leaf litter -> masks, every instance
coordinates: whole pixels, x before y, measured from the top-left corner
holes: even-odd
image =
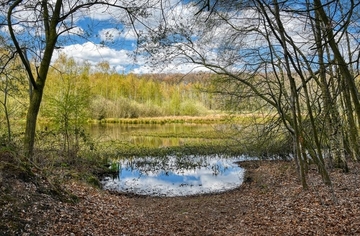
[[[183,197],[160,197],[140,196],[106,191],[75,181],[66,183],[65,190],[76,196],[77,201],[66,201],[61,198],[57,198],[45,191],[41,191],[40,185],[17,178],[8,177],[3,172],[0,179],[1,189],[1,212],[0,235],[123,235],[356,235],[360,234],[360,200],[359,163],[350,163],[351,169],[350,173],[343,173],[336,169],[331,170],[333,185],[332,189],[323,184],[315,168],[310,169],[308,176],[309,190],[303,190],[297,177],[294,162],[276,161],[247,161],[240,164],[246,169],[245,182],[237,189],[223,193]]]

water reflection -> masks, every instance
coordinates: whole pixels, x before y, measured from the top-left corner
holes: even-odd
[[[179,146],[185,143],[191,143],[202,142],[205,138],[200,138],[182,137],[178,134],[195,134],[205,132],[214,131],[214,127],[212,125],[204,124],[162,124],[164,125],[156,124],[117,124],[107,123],[105,124],[90,124],[87,129],[87,132],[93,137],[99,140],[104,141],[115,140],[129,143],[134,145],[138,145],[150,147],[166,147]]]
[[[132,193],[142,195],[165,196],[183,196],[208,193],[221,192],[236,188],[241,185],[243,180],[244,170],[238,166],[235,162],[245,158],[227,158],[217,155],[213,156],[189,156],[157,158],[138,158],[130,160],[126,160],[119,162],[119,175],[116,179],[108,178],[103,181],[104,188],[121,192]]]

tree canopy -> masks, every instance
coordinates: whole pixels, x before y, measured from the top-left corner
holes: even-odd
[[[30,101],[26,121],[26,128],[24,142],[25,154],[29,157],[33,156],[34,141],[37,118],[42,100],[43,92],[51,63],[54,50],[60,47],[64,40],[69,39],[73,33],[86,38],[81,29],[77,27],[76,22],[79,18],[83,17],[94,8],[103,9],[106,14],[116,14],[119,18],[119,22],[134,24],[137,15],[146,15],[146,10],[151,6],[148,1],[132,1],[124,2],[100,1],[68,1],[58,0],[54,2],[45,1],[26,1],[18,0],[16,1],[3,1],[0,3],[2,7],[0,14],[0,23],[5,29],[9,44],[20,59],[26,71],[30,84]]]
[[[217,87],[220,93],[227,94],[230,99],[237,100],[251,96],[258,97],[270,108],[277,113],[282,125],[293,137],[294,151],[303,185],[306,189],[306,174],[309,163],[315,162],[325,183],[331,184],[326,168],[324,157],[329,157],[333,165],[340,167],[347,171],[347,159],[359,160],[359,123],[360,118],[357,80],[359,72],[359,13],[360,3],[353,1],[338,1],[324,2],[320,0],[306,1],[274,1],[259,0],[237,1],[217,0],[219,1],[199,1],[182,5],[180,10],[167,9],[163,14],[173,16],[166,18],[157,31],[144,36],[143,52],[153,55],[167,55],[158,58],[157,63],[164,64],[170,59],[186,64],[195,64],[219,75]],[[233,102],[235,110],[237,105]]]
[[[348,171],[347,160],[359,160],[360,150],[359,140],[360,108],[358,85],[360,52],[359,47],[359,14],[360,3],[353,0],[348,1],[294,0],[285,1],[271,0],[253,0],[235,1],[225,0],[169,1],[165,0],[121,1],[28,1],[1,1],[0,22],[2,29],[2,38],[10,55],[16,55],[26,72],[29,82],[30,99],[27,113],[24,143],[26,155],[31,158],[33,152],[36,123],[54,52],[65,45],[70,40],[84,40],[93,33],[90,26],[87,32],[77,24],[80,19],[90,16],[105,19],[116,26],[125,25],[132,28],[137,40],[137,56],[147,56],[151,68],[166,67],[171,70],[175,66],[195,71],[202,70],[216,76],[215,84],[211,84],[211,92],[227,97],[231,110],[237,110],[241,102],[251,98],[255,98],[254,106],[265,108],[272,113],[276,113],[278,128],[283,129],[292,137],[293,152],[304,187],[307,188],[306,175],[309,163],[315,163],[325,183],[331,185],[325,160],[329,159],[331,164]],[[145,100],[161,102],[161,98],[154,95],[159,85],[150,80],[142,83],[132,83],[130,78],[123,86],[139,86],[127,95],[140,102]],[[111,67],[105,62],[99,60],[98,69],[107,78],[114,76]],[[102,89],[103,99],[112,99],[117,94],[108,86],[104,86],[106,80],[98,85]],[[179,93],[171,93],[171,107],[176,107],[174,115],[180,107]],[[108,30],[108,38],[114,38],[113,34]],[[94,8],[100,15],[93,16]],[[72,67],[60,68],[65,71]]]

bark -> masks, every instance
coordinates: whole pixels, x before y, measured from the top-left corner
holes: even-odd
[[[314,113],[311,102],[311,98],[308,89],[307,81],[301,68],[299,55],[303,56],[292,40],[290,36],[288,36],[281,21],[279,5],[277,1],[273,0],[273,9],[266,10],[263,4],[260,2],[259,7],[267,19],[270,28],[282,47],[284,58],[284,66],[290,86],[290,91],[291,95],[290,98],[292,117],[291,123],[294,131],[295,152],[300,168],[300,177],[304,188],[307,187],[305,176],[307,168],[307,155],[310,155],[315,164],[316,164],[325,184],[330,186],[332,185],[330,177],[326,168],[322,153],[322,148],[315,120]],[[294,68],[301,80],[301,87],[304,92],[305,103],[310,124],[310,134],[307,134],[306,125],[304,122],[302,117],[303,111],[300,104],[298,91],[295,79],[292,74],[292,68]],[[275,22],[272,22],[271,18],[267,16],[267,12],[271,12],[274,16]],[[289,46],[294,50],[295,54],[290,53]],[[312,67],[308,65],[310,72]],[[315,74],[312,71],[311,74]]]
[[[329,45],[334,55],[334,58],[338,65],[340,74],[342,79],[346,80],[346,82],[350,91],[350,94],[352,98],[352,102],[354,106],[355,112],[358,118],[358,126],[360,126],[360,105],[358,91],[356,87],[355,82],[347,63],[345,61],[344,57],[342,56],[338,46],[335,40],[335,36],[333,32],[331,20],[326,13],[320,0],[314,0],[315,8],[324,24],[328,27],[326,27],[326,37]],[[352,0],[349,2],[354,5]]]
[[[8,95],[9,89],[9,79],[6,75],[5,81],[4,96],[3,100],[4,99],[3,105],[5,116],[7,128],[7,136],[8,142],[10,142],[12,138],[11,131],[10,116],[8,108],[8,99],[9,93]]]
[[[322,34],[323,30],[322,31],[320,16],[315,11],[315,23],[313,26],[313,30],[315,38],[318,57],[319,63],[319,74],[320,78],[319,83],[322,93],[322,97],[324,105],[324,114],[326,126],[325,129],[325,133],[329,140],[329,145],[330,157],[332,161],[336,166],[342,168],[346,172],[348,172],[348,166],[345,157],[343,139],[341,127],[341,121],[337,103],[335,101],[336,94],[331,94],[330,89],[327,82],[326,69],[324,59],[324,50],[323,41],[324,35]],[[331,75],[330,79],[332,80],[335,78]],[[332,70],[331,66],[329,70]]]
[[[24,145],[25,153],[27,157],[32,158],[34,153],[33,154],[35,139],[36,128],[37,118],[42,98],[43,93],[43,89],[37,89],[33,90],[33,91],[30,98],[30,102],[27,114],[26,121],[26,128],[25,132]]]
[[[297,160],[299,161],[300,171],[301,176],[300,177],[302,184],[303,188],[307,189],[308,187],[305,176],[306,176],[306,170],[303,153],[301,150],[305,147],[301,144],[303,137],[301,134],[301,119],[302,121],[301,114],[299,104],[299,100],[297,92],[297,88],[295,80],[291,72],[290,59],[291,55],[290,55],[288,50],[288,46],[286,42],[285,30],[282,24],[280,17],[280,13],[279,6],[277,0],[273,0],[274,8],[274,14],[277,26],[277,31],[276,33],[273,27],[273,32],[278,35],[277,37],[283,49],[284,58],[285,64],[285,68],[288,80],[289,80],[291,93],[290,97],[293,129],[294,129],[295,148],[296,148],[295,152],[297,156]],[[264,8],[262,13],[266,14],[266,10]],[[271,20],[268,20],[269,24],[271,24]]]
[[[359,139],[359,130],[356,125],[355,119],[351,102],[351,96],[349,96],[349,92],[348,87],[346,84],[342,84],[342,89],[345,95],[345,91],[347,96],[343,96],[345,101],[346,107],[345,112],[346,110],[347,121],[348,125],[344,127],[347,135],[344,135],[344,141],[350,155],[353,160],[359,160],[360,156],[360,146],[358,141]],[[348,58],[349,61],[351,61],[353,56],[351,47],[349,32],[347,30],[344,35],[345,35],[347,45],[347,49],[349,53]],[[349,69],[351,73],[354,77],[355,79],[355,73],[352,67],[349,68]],[[346,80],[342,80],[342,83],[346,83]],[[346,141],[345,139],[346,136]]]
[[[30,102],[27,114],[24,142],[24,147],[25,155],[30,159],[32,159],[34,152],[35,135],[37,118],[39,111],[46,79],[50,65],[52,56],[58,36],[56,31],[62,4],[62,0],[57,0],[52,10],[52,15],[49,14],[48,7],[48,2],[44,0],[41,3],[43,11],[43,22],[45,30],[45,34],[46,44],[43,56],[40,65],[39,70],[34,74],[27,59],[25,51],[20,46],[14,32],[11,19],[13,10],[23,1],[17,0],[10,6],[7,17],[10,35],[21,60],[24,65],[33,89],[30,98]],[[36,80],[33,74],[37,75]]]

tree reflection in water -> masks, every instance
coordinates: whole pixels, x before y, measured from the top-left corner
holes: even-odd
[[[234,162],[245,160],[245,157],[227,158],[219,155],[205,156],[200,156],[189,155],[185,156],[169,156],[156,158],[152,157],[138,158],[134,158],[130,160],[122,160],[119,164],[119,173],[118,177],[114,179],[110,178],[106,178],[103,182],[104,188],[121,192],[143,195],[164,196],[183,196],[210,193],[223,192],[240,186],[243,180],[244,170]]]

